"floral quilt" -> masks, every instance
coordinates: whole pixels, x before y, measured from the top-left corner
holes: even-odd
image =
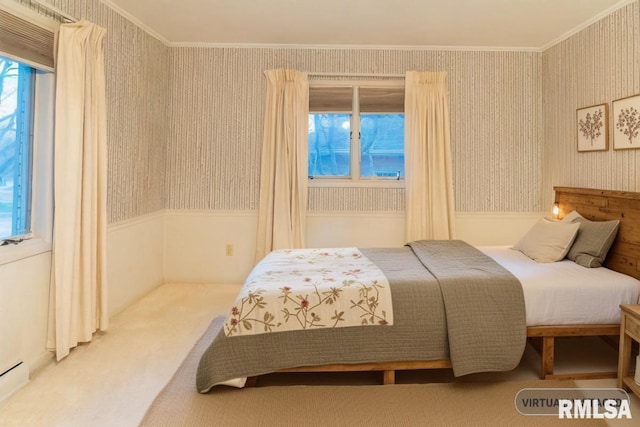
[[[333,248],[329,249],[302,249],[274,251],[262,260],[249,275],[225,322],[224,329],[227,336],[250,335],[273,332],[311,329],[377,325],[381,326],[393,324],[392,299],[388,280],[380,269],[356,248]]]

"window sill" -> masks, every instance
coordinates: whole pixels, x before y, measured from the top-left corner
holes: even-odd
[[[347,178],[343,179],[327,178],[316,178],[308,180],[308,188],[325,188],[329,187],[338,188],[344,187],[351,188],[405,188],[405,180],[387,179],[354,180]]]
[[[51,243],[39,238],[34,238],[32,239],[26,240],[18,244],[11,244],[4,246],[0,246],[0,266],[21,260],[30,257],[51,251],[52,247]]]

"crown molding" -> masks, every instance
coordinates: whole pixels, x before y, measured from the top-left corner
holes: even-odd
[[[317,50],[321,49],[328,50],[380,50],[431,51],[496,51],[519,52],[539,52],[540,48],[524,47],[477,46],[418,46],[396,45],[353,45],[331,44],[271,44],[249,43],[212,43],[190,42],[170,42],[169,47],[194,48],[227,48],[250,49],[302,49]]]
[[[567,39],[585,29],[591,25],[599,21],[607,16],[624,7],[635,2],[637,0],[623,0],[618,3],[605,10],[599,14],[586,21],[580,25],[570,30],[559,37],[540,47],[538,51],[543,52]]]
[[[99,0],[104,4],[123,17],[156,39],[161,42],[166,46],[170,47],[171,42],[140,20],[109,0]]]

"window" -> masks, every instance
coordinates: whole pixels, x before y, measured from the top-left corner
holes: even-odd
[[[366,82],[312,81],[309,90],[309,154],[308,173],[312,185],[387,185],[404,179],[404,81],[387,82],[379,81]]]
[[[33,118],[35,71],[32,67],[0,56],[0,239],[23,237],[31,232],[31,183],[33,136]]]
[[[0,265],[50,250],[51,246],[53,207],[53,135],[54,100],[53,47],[54,36],[59,24],[15,2],[0,2],[0,20],[3,30],[0,34]]]

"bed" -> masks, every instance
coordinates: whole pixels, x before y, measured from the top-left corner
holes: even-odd
[[[585,268],[570,260],[540,264],[518,251],[503,247],[472,247],[463,242],[417,242],[402,248],[344,248],[340,250],[313,250],[299,253],[287,251],[282,259],[269,259],[277,265],[257,266],[243,287],[248,293],[234,305],[223,329],[204,354],[198,367],[197,387],[201,393],[221,384],[243,386],[247,377],[249,386],[256,376],[273,372],[382,371],[384,384],[394,383],[396,370],[452,368],[456,376],[477,372],[510,370],[517,366],[527,340],[541,353],[541,378],[559,378],[553,371],[555,338],[569,336],[617,336],[619,332],[619,304],[636,303],[640,292],[638,264],[640,238],[636,236],[634,225],[640,218],[640,195],[635,193],[555,187],[561,217],[576,210],[588,221],[619,221],[617,237],[607,255],[604,268]],[[296,294],[282,279],[295,276],[312,289],[310,293]],[[299,269],[290,257],[313,257],[307,260],[319,276]],[[278,290],[271,301],[263,291],[261,281],[272,279]],[[563,376],[597,378],[613,374],[597,372]],[[360,278],[370,266],[383,273]],[[332,285],[319,291],[314,283],[323,281]],[[474,275],[462,270],[461,265],[471,265]],[[385,297],[393,301],[393,311],[386,307]],[[349,309],[361,315],[349,319]],[[334,311],[326,314],[319,312],[323,307]],[[323,257],[329,257],[328,266],[321,264]],[[335,271],[345,276],[336,281]],[[334,283],[347,283],[343,289]]]

